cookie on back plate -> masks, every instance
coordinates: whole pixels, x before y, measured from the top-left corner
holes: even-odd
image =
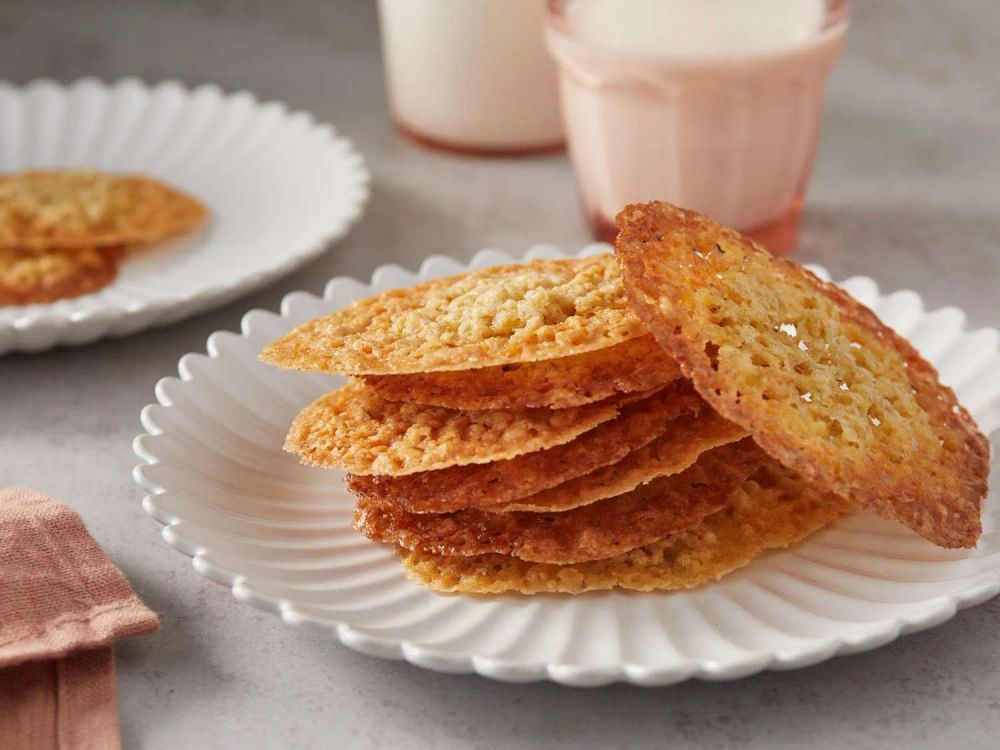
[[[23,305],[53,302],[60,299],[72,298],[97,291],[112,282],[117,277],[119,261],[124,252],[121,248],[114,247],[40,251],[0,247],[0,305]]]
[[[174,188],[142,175],[116,175],[84,170],[40,170],[21,172],[0,176],[0,247],[13,247],[38,250],[53,249],[88,248],[154,242],[192,230],[205,220],[208,211],[200,201]]]
[[[980,505],[987,488],[989,445],[951,390],[940,383],[936,372],[911,345],[850,296],[790,261],[775,258],[746,237],[699,214],[661,202],[628,206],[618,215],[616,251],[632,306],[702,395],[720,414],[747,429],[763,449],[787,466],[822,487],[905,524],[936,544],[947,547],[973,547],[981,531]]]

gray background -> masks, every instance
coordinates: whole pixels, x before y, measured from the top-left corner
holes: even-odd
[[[365,278],[380,262],[395,261],[412,267],[432,251],[466,256],[486,245],[520,252],[537,241],[576,247],[588,239],[580,222],[571,173],[563,157],[482,161],[423,152],[398,139],[387,123],[373,7],[366,1],[260,2],[8,2],[0,2],[0,77],[21,83],[43,75],[67,81],[89,73],[109,80],[125,75],[245,88],[332,121],[361,147],[373,172],[373,200],[360,226],[324,257],[260,293],[188,322],[129,338],[43,354],[0,358],[0,484],[29,485],[70,503],[163,621],[162,632],[118,647],[123,735],[130,748],[464,747],[882,747],[995,747],[1000,728],[1000,599],[960,613],[952,622],[878,650],[789,673],[769,673],[730,684],[694,682],[660,690],[617,686],[585,691],[544,684],[515,687],[472,676],[445,676],[356,654],[330,640],[301,632],[233,600],[225,589],[203,579],[159,539],[157,525],[143,514],[130,474],[139,409],[153,398],[153,384],[216,329],[236,329],[242,312],[251,307],[275,308],[283,294],[294,289],[320,290],[327,277],[343,273]],[[916,3],[911,0],[858,0],[846,56],[831,79],[824,134],[809,200],[799,259],[827,264],[837,278],[866,272],[888,289],[917,288],[931,305],[960,304],[974,326],[1000,324],[996,302],[1000,273],[998,42],[1000,10],[991,0]]]

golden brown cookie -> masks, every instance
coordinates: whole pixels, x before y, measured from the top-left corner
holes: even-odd
[[[398,374],[461,370],[559,358],[610,347],[646,333],[626,300],[619,271],[611,254],[582,259],[542,260],[491,268],[395,290],[360,300],[337,312],[303,324],[263,349],[261,360],[286,369],[340,373],[350,375]]]
[[[153,179],[139,175],[115,175],[93,171],[74,170],[23,171],[0,176],[0,246],[30,249],[81,249],[152,242],[192,230],[205,220],[207,211],[203,204],[189,195]]]
[[[482,464],[459,466],[398,477],[384,476],[348,476],[349,489],[359,496],[380,502],[390,501],[406,510],[422,513],[438,513],[467,508],[485,507],[524,498],[618,461],[653,440],[669,428],[679,415],[697,413],[706,406],[687,381],[678,381],[649,397],[622,407],[617,418],[603,423],[569,442],[543,450],[531,452],[509,459]]]
[[[296,417],[286,438],[285,449],[300,456],[303,463],[317,466],[342,468],[356,474],[378,474],[399,476],[441,468],[501,460],[564,443],[618,415],[616,403],[604,402],[561,410],[531,409],[464,411],[384,400],[361,383],[353,382],[322,397],[305,408]]]
[[[772,459],[730,496],[727,507],[703,519],[698,525],[611,558],[568,565],[533,563],[505,555],[447,556],[396,547],[407,576],[437,591],[483,594],[518,592],[523,594],[554,593],[576,594],[591,590],[628,589],[643,591],[688,589],[713,581],[745,565],[765,551],[787,547],[836,520],[848,511],[848,500],[812,488]]]
[[[702,453],[744,438],[747,434],[743,428],[723,418],[707,407],[695,414],[681,415],[669,424],[666,431],[650,443],[631,452],[618,462],[529,496],[505,504],[485,506],[486,510],[493,512],[525,511],[534,512],[556,512],[568,510],[622,494],[657,478],[677,473],[694,464]]]
[[[23,305],[52,302],[60,299],[76,297],[99,290],[113,281],[117,274],[119,260],[123,254],[122,249],[113,247],[39,251],[23,249],[0,248],[0,305]]]
[[[365,376],[364,382],[387,400],[413,402],[462,409],[497,409],[527,407],[565,408],[595,402],[617,394],[653,390],[681,377],[678,365],[657,343],[653,336],[643,336],[610,347],[562,358],[466,370],[396,375]]]
[[[491,513],[474,509],[439,515],[410,513],[391,505],[359,500],[355,515],[355,528],[373,540],[398,544],[404,547],[442,555],[470,555],[493,554],[511,555],[523,560],[563,564],[608,558],[662,538],[668,534],[697,525],[704,517],[724,507],[732,492],[766,460],[766,455],[749,439],[704,453],[695,465],[681,473],[660,479],[626,494],[560,513]]]
[[[940,383],[935,370],[905,341],[856,300],[788,260],[776,259],[747,238],[696,213],[662,203],[629,206],[619,214],[616,249],[633,307],[703,396],[720,414],[746,428],[769,454],[816,484],[905,524],[937,544],[947,547],[973,547],[980,533],[980,504],[987,487],[989,445],[951,390]]]

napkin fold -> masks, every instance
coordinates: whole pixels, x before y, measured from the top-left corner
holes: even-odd
[[[0,489],[0,748],[22,748],[26,750],[113,750],[120,747],[112,643],[122,637],[153,632],[159,627],[158,617],[141,602],[124,577],[87,532],[81,518],[68,507],[27,489]]]

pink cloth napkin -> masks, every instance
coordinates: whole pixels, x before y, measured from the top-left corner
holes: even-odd
[[[0,747],[28,750],[114,750],[121,747],[118,721],[112,643],[122,637],[153,632],[159,627],[158,617],[139,600],[122,574],[90,537],[80,517],[72,509],[28,489],[0,489]]]

